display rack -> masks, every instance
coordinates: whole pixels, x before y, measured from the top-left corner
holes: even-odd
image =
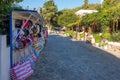
[[[33,61],[35,56],[36,57],[38,57],[44,46],[45,42],[44,38],[44,34],[42,34],[44,30],[42,30],[45,23],[45,21],[41,15],[36,11],[30,10],[16,10],[11,12],[11,16],[10,23],[11,23],[10,30],[10,63],[11,69],[15,67],[14,66],[23,62],[24,62],[29,59],[29,61],[30,59],[31,61],[30,56],[32,56]],[[33,55],[34,53],[34,56]]]

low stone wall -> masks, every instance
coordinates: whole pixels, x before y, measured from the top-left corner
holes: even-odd
[[[109,42],[108,45],[108,50],[113,51],[119,53],[120,53],[120,43],[116,42]]]

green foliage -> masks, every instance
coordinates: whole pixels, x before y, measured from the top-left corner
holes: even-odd
[[[91,9],[96,10],[100,9],[101,5],[99,4],[89,4],[89,0],[84,0],[84,3],[82,7],[80,8],[85,9],[89,9],[87,10]],[[79,10],[80,10],[80,9],[79,8]]]
[[[103,36],[105,39],[110,40],[111,34],[109,33],[104,33]]]
[[[47,22],[48,22],[50,28],[52,25],[56,25],[57,23],[57,11],[58,11],[57,7],[54,2],[53,0],[48,0],[48,1],[44,3],[43,10],[43,15]]]
[[[119,0],[104,0],[103,3],[103,8],[107,8],[115,6],[116,4],[120,2]]]
[[[87,9],[94,10],[99,10],[101,7],[101,5],[99,4],[89,4]]]
[[[103,6],[100,12],[101,16],[100,14],[100,22],[102,26],[103,30],[103,32],[106,32],[106,29],[109,24],[110,26],[110,21],[113,20],[114,21],[118,19],[119,17],[120,11],[120,7],[119,9],[120,5],[120,1],[118,0],[106,0],[103,2]]]
[[[81,18],[80,17],[75,15],[75,12],[81,9],[82,9],[86,8],[84,6],[85,5],[89,5],[87,7],[87,9],[99,9],[100,8],[100,4],[88,4],[88,0],[85,0],[85,3],[83,6],[72,9],[71,10],[69,9],[65,9],[61,11],[58,12],[58,20],[57,21],[59,26],[64,27],[70,28],[71,27],[76,26],[80,26],[81,23],[82,25]],[[84,20],[85,22],[84,23],[88,25],[90,24],[90,21],[86,21],[88,20],[86,16],[86,20]],[[88,17],[91,18],[92,20],[92,17]],[[93,17],[93,18],[97,19],[94,17]],[[96,16],[98,16],[97,14]]]
[[[21,9],[22,7],[20,7],[20,6],[16,5],[19,2],[23,1],[23,0],[2,0],[0,1],[0,34],[9,34],[9,18],[10,18],[10,11],[14,9]],[[16,3],[16,4],[15,3]]]
[[[110,40],[116,42],[116,41],[120,42],[120,31],[117,33],[113,33],[111,36]]]
[[[83,32],[81,35],[80,33],[80,38],[84,38],[85,36],[85,34]]]
[[[100,43],[102,39],[100,35],[99,34],[95,34],[93,35],[95,39],[96,44],[97,43]]]
[[[88,0],[84,0],[84,6],[83,4],[84,8],[88,8]]]
[[[69,30],[67,32],[71,38],[74,34],[74,32]]]
[[[84,6],[84,5],[80,7],[77,8],[75,8],[79,10],[82,9],[94,10],[98,10],[102,7],[101,6],[100,4],[87,4],[87,6]]]
[[[93,34],[93,32],[92,31],[88,31],[88,34]]]
[[[67,10],[62,10],[60,15],[58,17],[58,24],[62,26],[62,27],[66,26],[64,27],[71,27],[73,23],[74,24],[77,25],[75,24],[79,19],[79,18],[76,14],[75,16],[75,12],[72,10],[65,9]]]
[[[88,26],[92,24],[98,24],[96,25],[100,24],[102,28],[103,33],[105,33],[107,29],[107,28],[110,24],[110,21],[114,21],[115,22],[116,20],[116,23],[119,18],[120,14],[120,7],[119,9],[120,5],[120,1],[118,0],[105,0],[103,4],[103,8],[97,10],[99,11],[96,13],[89,14],[83,17],[82,23],[84,23],[86,27],[87,26]]]
[[[72,37],[73,39],[77,39],[77,32],[74,32]]]

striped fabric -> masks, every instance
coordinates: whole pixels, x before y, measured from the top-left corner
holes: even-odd
[[[31,67],[33,70],[35,66],[35,63],[33,59],[31,53],[29,56],[28,55],[24,61],[30,61]]]
[[[13,69],[11,69],[10,72],[10,76],[11,76],[13,80],[17,80],[17,78],[15,73]]]
[[[49,31],[45,30],[45,38],[48,38],[48,32]]]
[[[19,64],[14,67],[13,68],[15,75],[16,73],[17,80],[25,80],[25,79],[33,74],[33,69],[31,67],[30,61],[27,61],[22,64],[21,65]]]
[[[35,63],[37,60],[37,58],[33,52],[32,57],[32,58],[34,61]]]

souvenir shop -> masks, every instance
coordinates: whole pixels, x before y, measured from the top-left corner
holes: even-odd
[[[41,52],[44,47],[46,36],[45,35],[45,30],[43,30],[43,25],[44,27],[45,22],[43,18],[40,14],[37,13],[37,11],[27,10],[23,10],[21,11],[12,11],[11,15],[11,19],[10,36],[10,62],[11,66],[10,73],[12,80],[24,80],[29,77],[33,74],[34,74],[35,62],[36,64],[37,59],[39,56]]]

